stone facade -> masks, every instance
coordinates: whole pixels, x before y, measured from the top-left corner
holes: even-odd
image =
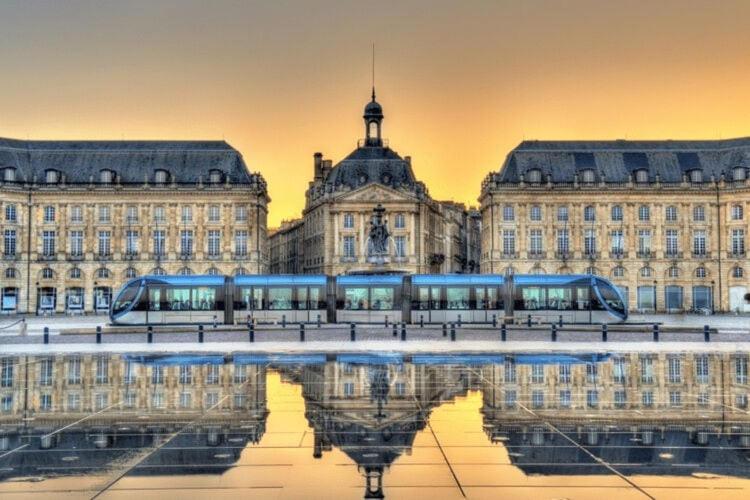
[[[477,247],[468,244],[466,227],[471,217],[463,205],[450,202],[440,202],[431,198],[424,184],[415,178],[409,157],[400,157],[381,136],[383,115],[381,105],[376,103],[374,93],[372,99],[364,109],[365,137],[353,152],[336,165],[319,153],[314,154],[313,178],[306,193],[306,203],[302,218],[288,223],[271,236],[271,246],[280,250],[272,258],[272,272],[295,272],[337,275],[355,272],[396,272],[413,273],[466,272],[471,269],[469,262],[479,262],[479,256],[468,256],[467,252]],[[387,255],[375,257],[371,252],[372,242],[370,231],[374,211],[377,206],[383,207],[388,230]]]
[[[240,154],[225,142],[27,142],[0,140],[0,234],[3,238],[2,283],[2,304],[5,313],[77,313],[106,312],[115,291],[128,279],[147,274],[246,274],[268,272],[268,255],[266,226],[268,197],[265,182],[259,174],[249,174]]]
[[[746,248],[750,191],[747,171],[750,164],[750,138],[721,141],[662,141],[524,142],[510,153],[502,169],[485,178],[480,197],[483,225],[481,271],[489,273],[593,273],[609,278],[627,294],[630,310],[679,312],[693,310],[750,312],[743,296],[748,293],[747,274],[750,269]]]

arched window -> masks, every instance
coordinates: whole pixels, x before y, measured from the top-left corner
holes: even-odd
[[[178,271],[178,275],[188,276],[189,275],[193,275],[193,271],[189,268],[187,267],[183,267]]]
[[[138,276],[138,274],[135,268],[130,267],[126,269],[125,274],[125,278],[128,279],[132,279]]]
[[[593,206],[589,205],[584,208],[584,220],[588,222],[596,221],[595,220],[596,218],[595,213],[595,209]]]
[[[239,267],[234,270],[233,274],[236,276],[246,275],[249,274],[247,270],[248,269],[246,269],[242,267]]]
[[[111,170],[107,169],[104,169],[100,171],[100,183],[105,184],[111,184],[115,179],[115,172]]]
[[[678,278],[680,274],[680,269],[676,266],[672,266],[668,268],[667,275],[670,278]]]
[[[160,169],[159,169],[155,171],[155,183],[161,185],[166,184],[169,180],[169,174],[166,170]]]
[[[702,183],[703,181],[703,174],[702,170],[698,169],[694,169],[689,171],[689,176],[691,184],[692,183]]]
[[[731,216],[732,220],[742,220],[744,216],[744,209],[742,205],[736,204],[731,206]]]
[[[74,267],[70,269],[69,273],[69,277],[72,279],[80,279],[81,277],[81,269],[76,267]]]
[[[735,278],[743,278],[744,276],[744,270],[741,266],[737,266],[732,269],[732,277]]]
[[[209,171],[209,180],[210,184],[214,185],[219,184],[222,182],[222,171],[221,171],[217,169],[213,169]]]
[[[17,276],[17,272],[15,268],[9,268],[5,270],[5,278],[8,279],[15,279]]]
[[[528,183],[537,184],[541,183],[542,174],[541,176],[541,170],[539,169],[534,168],[527,171],[526,178]]]
[[[581,179],[584,184],[593,184],[595,181],[595,173],[593,169],[586,169],[581,172]]]
[[[45,171],[45,182],[48,184],[55,184],[59,182],[60,178],[60,174],[57,170],[51,169],[49,169]]]
[[[623,210],[622,206],[618,205],[614,205],[611,209],[611,220],[614,221],[623,221]]]
[[[647,169],[639,169],[635,171],[635,179],[636,183],[643,184],[647,184],[649,181],[649,173]]]
[[[695,277],[698,278],[705,278],[707,274],[706,268],[702,266],[699,267],[695,269]]]
[[[157,276],[163,276],[167,274],[165,270],[164,269],[160,267],[155,267],[151,272],[152,275]]]
[[[612,277],[615,278],[623,278],[625,274],[625,268],[621,266],[616,266],[612,271]]]
[[[585,274],[592,275],[598,275],[599,273],[598,269],[594,267],[587,267],[585,270]]]
[[[8,182],[15,182],[16,180],[16,169],[12,167],[6,167],[3,171],[3,181]]]
[[[368,137],[372,138],[377,138],[378,136],[378,125],[377,121],[371,121],[368,123],[369,129]]]
[[[642,268],[641,267],[640,273],[641,277],[647,278],[652,276],[653,272],[652,268],[651,268],[647,266]]]
[[[42,274],[42,279],[53,279],[54,277],[54,272],[51,268],[47,267],[47,268],[42,269],[41,276]]]
[[[102,279],[110,278],[111,274],[109,270],[106,268],[98,268],[96,272],[96,277]]]
[[[743,181],[746,179],[747,175],[746,169],[743,167],[735,167],[733,170],[733,180],[738,181]]]
[[[220,273],[219,269],[216,268],[216,267],[212,267],[207,270],[207,274],[213,276],[219,275]]]

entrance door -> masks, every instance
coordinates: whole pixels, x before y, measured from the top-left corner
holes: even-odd
[[[2,295],[2,299],[1,308],[2,312],[10,314],[16,312],[17,307],[17,303],[18,289],[13,287],[7,287],[3,289]]]
[[[639,311],[644,311],[653,312],[655,309],[655,287],[651,286],[639,286],[637,292],[637,307]]]
[[[97,287],[94,291],[94,302],[95,308],[97,312],[106,312],[109,310],[112,292],[110,287]]]
[[[682,287],[678,286],[667,286],[665,289],[665,305],[667,312],[681,312],[683,308],[683,291]]]
[[[693,310],[702,312],[705,311],[712,312],[711,288],[706,286],[694,286],[693,289]]]
[[[741,286],[734,286],[729,288],[730,306],[730,310],[734,312],[750,312],[750,304],[745,300],[745,296],[748,292],[747,287]]]
[[[54,313],[56,305],[56,289],[51,287],[43,287],[38,289],[38,305],[37,310],[38,314],[45,314]]]

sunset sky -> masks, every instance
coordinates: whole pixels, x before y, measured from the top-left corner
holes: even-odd
[[[750,135],[750,0],[678,1],[405,0],[393,1],[219,1],[70,1],[0,0],[0,136],[38,139],[224,139],[241,151],[251,171],[260,171],[268,182],[272,200],[269,226],[299,215],[304,203],[304,191],[312,175],[312,156],[317,150],[336,162],[351,151],[363,134],[362,109],[370,94],[371,43],[377,44],[376,79],[378,98],[385,111],[384,134],[398,153],[411,156],[416,176],[426,183],[433,197],[475,204],[483,177],[499,168],[507,152],[524,139],[719,138]]]

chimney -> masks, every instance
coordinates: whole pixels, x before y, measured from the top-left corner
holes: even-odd
[[[323,154],[320,152],[316,152],[314,155],[314,180],[322,180],[322,174],[321,167]]]

